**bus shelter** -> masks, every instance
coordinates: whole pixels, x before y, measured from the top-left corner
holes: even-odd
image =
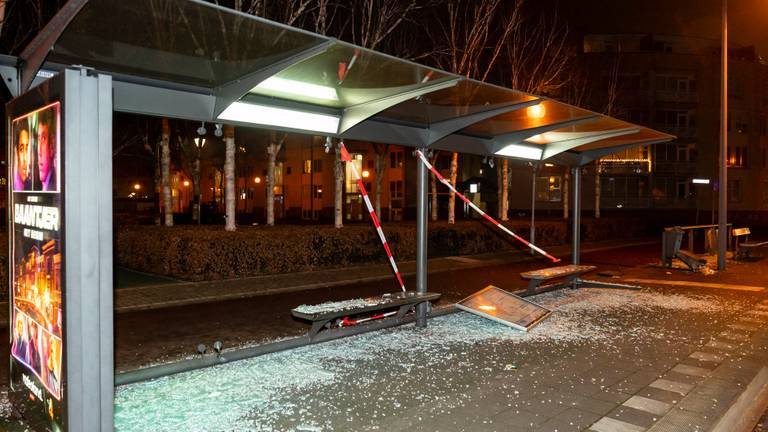
[[[424,152],[434,149],[478,155],[560,164],[573,168],[573,263],[579,263],[580,232],[581,166],[605,156],[631,148],[670,141],[672,136],[550,99],[474,80],[198,0],[70,0],[18,57],[0,57],[0,73],[15,99],[8,106],[9,160],[16,163],[26,127],[41,134],[46,122],[56,122],[59,168],[56,190],[10,181],[11,213],[9,232],[13,233],[10,268],[19,270],[28,247],[38,251],[44,241],[59,257],[58,275],[59,321],[48,344],[64,347],[50,352],[59,356],[59,381],[28,373],[29,364],[17,363],[11,386],[34,394],[22,403],[60,430],[112,430],[114,381],[113,355],[111,173],[113,111],[228,124],[407,146]],[[427,167],[419,162],[417,176],[417,292],[427,293]],[[27,216],[37,210],[57,215],[61,225],[36,227]],[[18,293],[20,271],[11,271],[11,296]],[[426,326],[427,311],[424,306],[417,311],[417,325]],[[22,315],[11,301],[11,319]]]

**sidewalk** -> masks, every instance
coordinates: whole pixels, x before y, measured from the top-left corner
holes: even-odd
[[[463,312],[433,319],[425,330],[406,326],[244,360],[209,369],[171,376],[161,381],[123,386],[118,394],[116,424],[125,431],[146,430],[151,424],[158,432],[204,424],[210,417],[218,420],[207,430],[382,431],[478,432],[487,431],[536,431],[647,432],[739,431],[735,423],[764,408],[755,404],[768,376],[764,368],[768,361],[768,299],[764,293],[719,290],[703,295],[697,290],[682,288],[673,290],[567,290],[538,295],[533,300],[554,310],[553,315],[526,334]],[[173,404],[168,399],[176,390],[190,387],[216,390],[214,399],[208,391],[190,392]]]

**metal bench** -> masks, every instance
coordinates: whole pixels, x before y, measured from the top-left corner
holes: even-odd
[[[292,309],[292,315],[297,318],[312,322],[312,326],[309,332],[309,338],[312,342],[322,330],[336,328],[379,319],[387,319],[394,320],[399,323],[408,312],[421,303],[437,301],[442,294],[436,293],[419,293],[411,291],[386,294],[379,296],[341,302],[330,302],[317,305],[303,305]],[[360,317],[353,321],[351,317]]]
[[[596,266],[580,265],[569,265],[549,268],[521,273],[521,277],[529,281],[526,291],[526,295],[530,295],[538,292],[549,291],[570,286],[574,287],[577,285],[579,277],[584,274],[595,270]],[[545,282],[552,281],[562,279],[560,282],[546,285],[541,285]]]
[[[734,250],[734,255],[736,259],[752,258],[751,252],[758,248],[768,246],[768,241],[754,242],[756,241],[749,241],[749,237],[751,234],[750,228],[746,227],[744,228],[732,229],[732,234],[734,238],[735,247]],[[739,237],[744,237],[745,241],[739,243]]]

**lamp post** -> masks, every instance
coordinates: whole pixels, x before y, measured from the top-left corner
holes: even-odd
[[[727,0],[723,0],[722,7],[722,23],[721,94],[720,156],[719,163],[719,185],[718,196],[719,200],[718,213],[718,248],[717,266],[719,271],[726,270],[727,232],[727,158],[728,138],[727,134],[728,106],[728,51]]]

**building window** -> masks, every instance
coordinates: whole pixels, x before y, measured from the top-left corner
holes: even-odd
[[[544,177],[536,177],[536,189],[537,193],[536,196],[538,201],[553,202],[560,202],[562,199],[561,180],[561,176],[548,176]]]
[[[728,150],[728,167],[743,168],[747,167],[747,148],[735,146],[731,147],[729,145]]]
[[[390,195],[392,199],[402,199],[404,196],[403,186],[403,182],[401,181],[391,181],[390,184]]]
[[[676,194],[677,199],[682,200],[689,198],[690,188],[690,183],[687,179],[681,181],[679,180],[677,181]]]
[[[274,195],[283,195],[283,162],[278,162],[275,167],[274,184]]]
[[[393,151],[395,152],[390,152],[390,168],[402,168],[403,166],[403,157],[404,153],[401,151]]]
[[[318,173],[322,172],[322,159],[309,160],[311,159],[306,159],[303,163],[303,174],[309,174],[313,172]]]
[[[657,125],[665,127],[680,128],[690,127],[696,125],[692,111],[686,110],[657,110],[655,113],[655,122]]]
[[[682,162],[691,162],[695,160],[696,153],[695,148],[695,144],[690,143],[688,144],[677,144],[677,161]]]
[[[345,164],[345,193],[351,194],[358,193],[359,189],[357,184],[357,180],[353,172],[353,165],[359,174],[363,173],[362,172],[363,158],[362,154],[351,154],[351,163]]]

